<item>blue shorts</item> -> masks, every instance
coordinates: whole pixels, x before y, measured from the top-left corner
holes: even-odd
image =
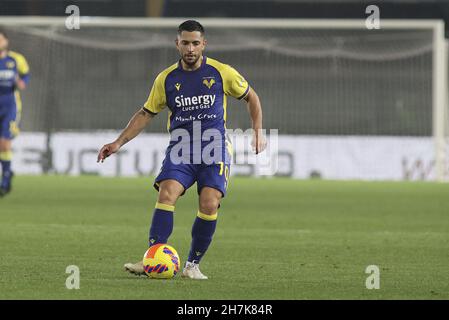
[[[8,99],[2,98],[0,101],[0,138],[6,139],[10,140],[17,136],[19,132],[17,120],[18,114],[16,104],[14,99]]]
[[[189,188],[196,182],[197,184],[197,192],[200,194],[202,187],[211,187],[221,192],[223,197],[225,197],[230,173],[231,155],[227,149],[226,152],[226,160],[227,161],[209,164],[175,164],[170,160],[169,149],[167,149],[166,156],[163,162],[161,170],[158,176],[156,177],[154,185],[155,189],[159,191],[159,185],[162,180],[173,179],[179,182],[185,189],[184,193]]]

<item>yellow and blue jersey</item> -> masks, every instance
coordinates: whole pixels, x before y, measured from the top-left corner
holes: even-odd
[[[182,67],[180,61],[161,72],[156,79],[143,109],[154,115],[166,108],[169,109],[168,129],[172,136],[160,172],[156,178],[154,186],[157,190],[161,181],[168,179],[173,179],[181,183],[186,190],[196,182],[199,194],[203,187],[211,187],[217,189],[225,196],[229,178],[232,153],[230,145],[226,140],[226,117],[227,97],[231,96],[241,100],[247,95],[250,89],[248,82],[233,68],[216,60],[204,56],[201,66],[193,71],[185,71]],[[183,141],[189,144],[188,156],[182,158],[188,162],[179,162],[179,157],[184,151],[182,147],[179,151],[174,145],[183,145]],[[190,133],[188,141],[178,140],[174,130],[183,129]],[[217,148],[218,154],[206,152],[206,156],[213,154],[211,161],[206,160],[202,151],[212,144]],[[219,134],[218,142],[214,139],[210,141],[204,137],[208,129],[215,129]],[[195,149],[194,145],[199,138],[201,146],[200,150]],[[195,128],[200,122],[201,131]],[[198,132],[202,136],[195,136]],[[173,149],[176,160],[173,157]]]
[[[29,67],[27,62],[23,55],[13,51],[8,51],[8,52],[5,58],[0,59],[0,95],[13,95],[16,89],[15,85],[16,81],[16,78],[20,78],[26,82],[24,83],[28,83],[29,77]]]
[[[13,51],[8,51],[6,57],[0,59],[0,137],[2,138],[11,139],[17,135],[19,131],[19,123],[22,109],[20,94],[16,87],[16,79],[20,78],[27,84],[30,76],[28,63],[22,55]]]
[[[180,61],[164,70],[157,76],[150,93],[148,99],[144,105],[144,109],[153,114],[157,114],[168,106],[169,116],[167,127],[170,132],[178,128],[182,128],[192,132],[193,121],[201,121],[201,132],[214,127],[225,135],[226,122],[227,95],[241,100],[249,92],[249,83],[233,67],[210,58],[203,56],[202,65],[194,71],[185,71],[182,67]]]

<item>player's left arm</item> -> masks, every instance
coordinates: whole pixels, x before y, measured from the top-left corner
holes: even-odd
[[[253,134],[252,147],[256,154],[260,153],[265,150],[266,146],[266,139],[263,133],[262,126],[262,109],[260,100],[257,94],[254,89],[250,87],[244,99],[247,103],[247,107],[252,123]]]
[[[18,74],[16,78],[16,87],[20,90],[24,90],[26,87],[29,81],[30,75],[28,62],[27,61],[23,55],[16,53],[13,56],[15,59],[17,63],[17,68]]]
[[[262,109],[260,100],[255,90],[251,87],[244,77],[241,76],[237,70],[228,65],[223,70],[224,86],[225,94],[232,96],[240,100],[243,99],[247,102],[247,108],[252,122],[253,136],[252,143],[253,151],[257,154],[263,151],[266,147],[266,139],[263,133],[262,126]]]
[[[26,89],[27,84],[22,78],[18,77],[16,79],[16,84],[15,82],[16,88],[17,88],[22,91]]]

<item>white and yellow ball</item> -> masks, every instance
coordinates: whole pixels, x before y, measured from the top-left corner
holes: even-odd
[[[172,246],[165,244],[157,244],[150,247],[145,253],[143,259],[143,264],[145,273],[151,278],[168,279],[174,277],[179,270],[180,260],[177,252]]]

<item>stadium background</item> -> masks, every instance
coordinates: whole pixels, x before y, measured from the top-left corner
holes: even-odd
[[[238,30],[239,36],[235,36],[236,29],[219,27],[208,29],[209,44],[207,54],[238,67],[260,94],[264,107],[264,126],[268,129],[277,128],[280,135],[294,135],[300,137],[355,137],[349,140],[339,139],[327,153],[305,147],[300,147],[302,154],[315,154],[317,158],[302,166],[307,161],[281,145],[281,153],[288,168],[277,175],[305,178],[318,175],[330,179],[435,180],[432,110],[432,32],[408,27],[403,30],[379,30],[370,33],[366,30],[303,29],[275,29],[268,27]],[[104,28],[86,27],[76,31],[67,29],[61,24],[57,27],[4,27],[11,37],[14,48],[25,55],[33,67],[33,84],[24,94],[25,109],[21,122],[23,132],[46,133],[46,137],[37,138],[39,157],[25,155],[25,151],[16,149],[18,171],[24,173],[62,172],[54,162],[56,152],[52,139],[57,132],[89,132],[101,130],[120,130],[135,109],[144,102],[156,73],[177,59],[169,29],[137,27],[133,28]],[[80,5],[82,16],[173,17],[187,15],[202,17],[331,18],[366,18],[367,1],[249,1],[245,2],[207,1],[112,1],[2,1],[1,15],[61,16],[69,4]],[[427,2],[411,1],[382,1],[381,19],[445,19],[449,8],[446,1]],[[230,98],[227,127],[247,129],[249,125],[245,108],[241,108],[238,102]],[[347,166],[356,168],[340,171],[341,163],[348,162],[347,153],[364,154],[372,150],[370,157],[358,156]],[[154,122],[147,132],[165,133],[166,123],[165,119]],[[406,137],[389,141],[369,140],[370,137]],[[247,175],[254,171],[236,167],[233,174]],[[382,157],[385,149],[401,150],[387,158]],[[295,144],[313,144],[313,140],[303,139]],[[320,165],[314,164],[328,155],[330,160]],[[328,139],[324,139],[322,149],[329,148]],[[449,177],[446,158],[444,176]],[[70,174],[77,174],[83,171],[75,170]]]
[[[308,177],[349,180],[434,180],[434,164],[432,105],[432,32],[420,29],[380,30],[301,29],[246,28],[237,32],[232,28],[206,26],[209,40],[207,54],[236,66],[256,89],[262,100],[265,127],[280,129],[287,158],[298,164],[292,168],[280,162],[280,175],[301,179],[233,177],[229,197],[224,202],[215,241],[202,268],[211,278],[210,284],[179,281],[151,284],[128,277],[120,269],[123,263],[134,260],[144,252],[150,212],[156,196],[148,176],[157,173],[161,159],[154,160],[153,154],[163,153],[166,119],[157,119],[142,138],[127,145],[119,164],[119,157],[108,159],[102,173],[95,161],[97,150],[115,136],[146,98],[156,73],[177,59],[173,44],[173,30],[162,28],[83,27],[79,30],[68,30],[63,27],[7,25],[1,18],[23,16],[64,16],[67,5],[79,5],[82,16],[154,18],[270,18],[365,19],[367,4],[379,5],[382,19],[443,19],[448,29],[449,1],[305,1],[218,1],[146,1],[132,0],[64,1],[50,0],[10,1],[0,0],[0,26],[9,33],[12,48],[24,54],[31,65],[32,75],[30,86],[23,94],[22,133],[15,142],[15,168],[19,168],[13,193],[0,201],[0,241],[2,245],[0,299],[55,299],[133,299],[317,299],[447,299],[449,290],[448,255],[448,184],[426,182],[316,181]],[[179,202],[172,243],[184,257],[188,247],[191,221],[196,208],[195,192],[190,192]],[[228,128],[248,128],[248,114],[241,103],[229,99]],[[364,269],[372,263],[381,266],[381,290],[366,290]],[[72,264],[81,266],[81,291],[65,289],[65,267]],[[28,263],[32,258],[35,272],[26,275],[11,267]],[[254,176],[256,172],[235,166],[232,175]],[[230,280],[228,266],[247,272],[237,272]],[[317,163],[330,171],[314,170]],[[110,179],[98,178],[97,174],[117,177]],[[120,168],[131,162],[135,169]],[[119,178],[136,174],[141,178]],[[151,157],[143,151],[151,147]],[[158,296],[149,296],[149,292],[158,292]]]

